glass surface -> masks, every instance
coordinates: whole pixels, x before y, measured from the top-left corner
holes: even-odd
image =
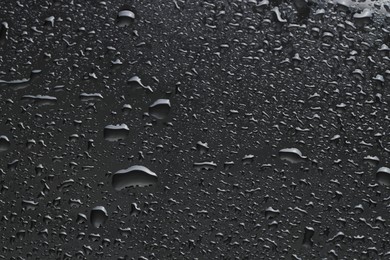
[[[239,0],[235,1],[159,0],[148,1],[32,0],[0,0],[0,259],[390,259],[389,233],[390,173],[389,103],[390,99],[390,5],[388,1]]]

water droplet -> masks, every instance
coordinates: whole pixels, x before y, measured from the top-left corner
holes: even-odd
[[[195,162],[193,165],[193,167],[199,171],[202,170],[212,170],[216,169],[217,165],[217,164],[213,162],[209,162],[206,161],[202,162]]]
[[[117,141],[125,139],[129,134],[129,130],[130,131],[127,125],[125,124],[120,124],[116,125],[107,125],[104,129],[104,139],[108,141]]]
[[[312,238],[314,234],[314,229],[311,227],[305,227],[305,229],[303,241],[303,245],[306,247],[312,247],[313,243]]]
[[[282,149],[279,151],[279,155],[281,160],[285,160],[291,163],[298,163],[303,162],[308,158],[305,156],[303,156],[300,150],[296,148],[284,148],[286,149]]]
[[[376,179],[379,184],[387,186],[390,186],[390,168],[384,167],[382,167],[378,169],[376,175]]]
[[[160,120],[164,119],[168,116],[171,107],[169,99],[158,99],[149,106],[149,114],[155,118]]]
[[[2,135],[1,137],[0,135],[0,152],[2,152],[6,151],[10,148],[10,144],[11,145],[9,140],[7,136]]]
[[[81,93],[79,97],[81,101],[85,102],[92,101],[99,101],[103,99],[103,96],[99,93]]]
[[[47,105],[55,105],[57,102],[57,98],[52,96],[42,95],[24,95],[22,98],[22,100],[32,101],[35,105],[36,104],[40,106]]]
[[[117,25],[120,27],[131,26],[135,19],[135,13],[129,10],[122,10],[118,13],[117,20]]]
[[[95,206],[91,211],[90,216],[90,220],[92,225],[97,228],[101,227],[106,221],[108,218],[108,214],[104,206]]]
[[[197,150],[201,153],[199,154],[204,154],[208,152],[209,148],[208,144],[204,142],[198,141],[196,145]]]
[[[270,10],[274,12],[276,17],[278,21],[282,23],[286,23],[287,21],[286,19],[282,18],[282,15],[278,7],[275,7]]]
[[[128,168],[120,170],[115,173],[112,178],[112,184],[115,190],[121,190],[128,187],[142,187],[156,185],[158,180],[157,175],[146,167],[138,165],[136,165]]]
[[[272,219],[279,215],[280,213],[280,211],[276,209],[275,209],[272,207],[268,207],[265,211],[265,218],[268,219]]]
[[[36,79],[41,72],[41,70],[32,70],[29,78],[18,79],[14,80],[0,80],[0,86],[8,86],[15,90],[23,89],[29,86],[30,83],[35,79]]]
[[[45,24],[47,25],[51,25],[49,26],[54,27],[55,17],[53,16],[49,16],[51,17],[47,17],[45,20]]]
[[[28,200],[23,200],[22,203],[22,207],[26,210],[35,210],[39,203],[34,201]]]
[[[8,31],[9,27],[7,22],[2,22],[0,26],[0,43],[4,43],[8,38]]]
[[[370,9],[366,8],[360,13],[356,13],[352,16],[357,19],[371,18],[373,16],[373,12]]]

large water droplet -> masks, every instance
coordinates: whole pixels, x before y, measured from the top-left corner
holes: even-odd
[[[144,166],[135,165],[128,168],[120,170],[115,173],[112,178],[112,184],[115,190],[121,190],[128,187],[138,187],[136,186],[142,187],[156,185],[158,180],[157,175]]]

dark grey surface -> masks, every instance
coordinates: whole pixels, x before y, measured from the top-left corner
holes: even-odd
[[[0,90],[1,121],[0,136],[0,259],[389,259],[389,169],[379,167],[389,167],[389,112],[390,48],[389,25],[384,7],[371,17],[360,10],[322,2],[288,1],[123,1],[22,1],[0,0]],[[157,175],[157,180],[144,169],[126,172],[125,184],[119,183],[114,187],[130,186],[121,190],[113,188],[114,173],[137,165],[143,166]],[[128,17],[117,18],[118,13],[124,9],[134,13],[124,12]],[[170,106],[159,104],[158,99],[169,99]],[[111,130],[115,125],[122,125],[119,130]]]

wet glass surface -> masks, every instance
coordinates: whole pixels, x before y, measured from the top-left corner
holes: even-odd
[[[390,57],[390,4],[386,1],[334,1],[290,0],[197,1],[181,0],[158,1],[0,0],[0,246],[0,259],[390,259],[389,233],[390,169],[389,105]]]

